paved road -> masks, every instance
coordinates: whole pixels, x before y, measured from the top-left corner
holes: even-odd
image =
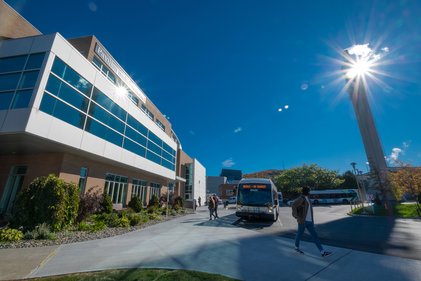
[[[416,281],[421,275],[421,261],[369,253],[334,247],[326,247],[335,253],[331,256],[323,259],[312,243],[302,242],[302,248],[306,252],[303,256],[293,250],[291,239],[267,234],[233,225],[236,220],[232,210],[219,210],[220,220],[208,221],[208,212],[203,208],[197,213],[152,226],[141,230],[114,237],[59,246],[27,277],[32,277],[61,274],[72,272],[91,271],[113,268],[163,268],[186,269],[222,274],[246,281],[263,280],[305,280],[317,281],[328,280],[332,281],[361,280],[383,280]],[[0,264],[0,273],[9,270]],[[15,263],[20,261],[18,254]],[[4,253],[0,249],[0,255]]]
[[[332,206],[318,206],[314,207],[316,225],[319,236],[323,244],[363,251],[381,254],[421,260],[421,220],[417,219],[393,219],[385,217],[372,217],[350,216],[346,213],[350,211],[350,207],[346,205],[334,205]],[[292,218],[290,207],[285,206],[280,209],[280,221],[275,223],[256,221],[239,220],[234,214],[229,217],[234,225],[264,233],[294,239],[296,230],[296,221]],[[311,241],[311,237],[306,233],[303,240]]]

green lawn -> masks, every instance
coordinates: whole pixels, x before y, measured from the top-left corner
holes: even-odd
[[[126,270],[110,270],[97,272],[81,273],[57,276],[52,277],[36,278],[29,280],[52,281],[115,281],[119,280],[124,281],[164,281],[230,281],[238,280],[216,274],[212,274],[194,271],[182,270],[147,269],[130,269]]]
[[[420,217],[420,215],[417,211],[417,206],[414,202],[414,204],[397,204],[394,208],[393,214],[395,217],[404,218],[411,218]],[[365,207],[365,209],[359,208],[354,209],[352,213],[355,214],[364,214],[368,215],[385,216],[387,215],[387,212],[382,205],[377,207],[375,206],[368,206],[370,207]]]

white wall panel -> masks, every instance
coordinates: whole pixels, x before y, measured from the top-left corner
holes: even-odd
[[[102,156],[104,152],[106,141],[87,132],[84,132],[82,138],[81,149],[89,152],[95,154]]]
[[[26,130],[27,131],[33,134],[38,135],[44,138],[48,138],[49,132],[51,128],[52,123],[55,118],[50,115],[43,112],[37,109],[33,108],[27,125]]]
[[[123,149],[120,147],[113,144],[109,142],[106,142],[104,151],[103,156],[107,158],[112,159],[115,161],[119,161],[121,158],[121,153]],[[124,161],[124,162],[122,163],[129,164]]]
[[[48,138],[50,139],[64,144],[76,148],[80,148],[81,143],[82,139],[83,131],[78,128],[58,119],[54,118],[50,128]]]

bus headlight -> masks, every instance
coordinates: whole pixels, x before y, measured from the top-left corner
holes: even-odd
[[[241,211],[243,206],[241,205],[237,205],[237,211]]]
[[[273,211],[273,207],[272,206],[268,206],[268,209],[270,213]]]

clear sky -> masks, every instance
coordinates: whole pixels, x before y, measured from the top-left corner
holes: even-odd
[[[366,171],[366,156],[349,96],[342,91],[346,81],[341,78],[340,51],[354,44],[368,44],[375,52],[385,47],[389,50],[378,67],[380,83],[371,82],[369,99],[385,155],[390,158],[393,148],[399,160],[421,167],[421,2],[414,0],[371,1],[367,0],[277,1],[242,0],[155,0],[143,1],[121,0],[117,1],[93,0],[52,1],[42,0],[5,0],[44,34],[60,32],[66,39],[94,34],[133,78],[161,111],[169,117],[186,153],[200,161],[207,168],[207,175],[219,175],[221,168],[239,169],[246,173],[269,169],[285,169],[312,163],[341,172],[351,169],[350,163],[355,162],[360,170]]]

